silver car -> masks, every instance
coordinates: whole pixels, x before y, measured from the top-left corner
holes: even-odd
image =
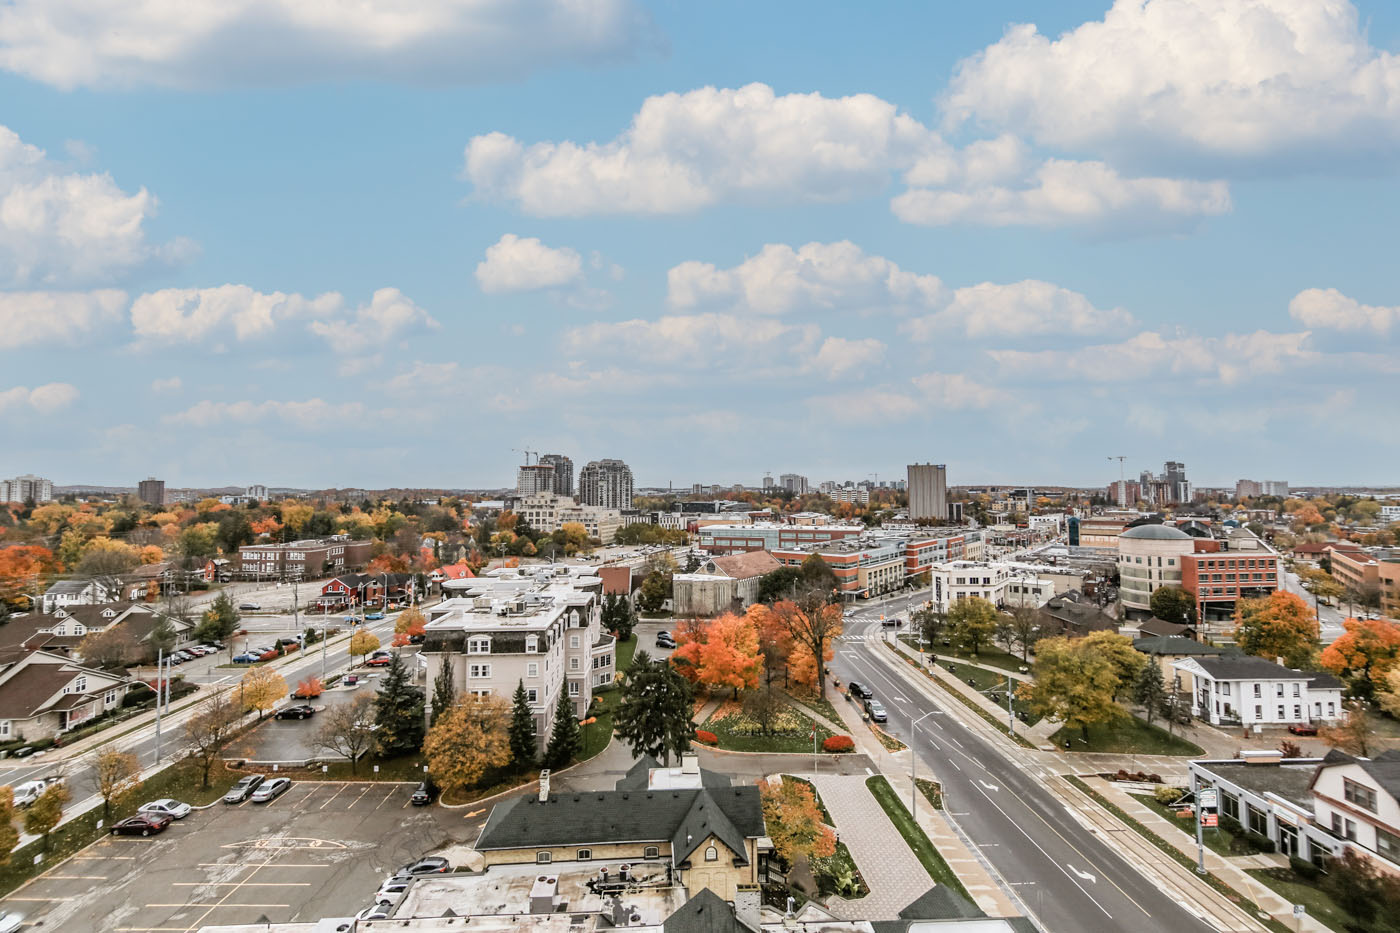
[[[262,783],[252,795],[251,799],[253,803],[265,803],[271,801],[289,789],[292,783],[290,779],[283,777],[277,777]]]

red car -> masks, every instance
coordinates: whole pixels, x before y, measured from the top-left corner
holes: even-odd
[[[1317,726],[1310,724],[1293,724],[1288,727],[1288,731],[1294,735],[1303,736],[1316,736],[1318,732]]]
[[[391,656],[385,655],[380,656],[375,656],[370,658],[365,662],[365,666],[370,667],[388,667],[391,663]]]
[[[115,835],[139,835],[145,837],[164,831],[172,822],[172,818],[168,815],[145,812],[125,819],[113,824],[111,832]]]

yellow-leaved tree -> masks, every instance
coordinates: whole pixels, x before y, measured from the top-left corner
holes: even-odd
[[[240,697],[243,710],[259,710],[259,720],[288,692],[286,680],[275,670],[265,665],[249,669],[240,681]]]
[[[424,751],[431,777],[444,791],[461,790],[476,785],[492,769],[506,766],[511,760],[508,726],[510,711],[508,706],[500,697],[464,695],[455,699],[450,707],[439,716],[426,735]]]

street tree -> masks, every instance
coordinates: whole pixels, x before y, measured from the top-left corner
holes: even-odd
[[[993,604],[979,597],[954,600],[947,613],[947,626],[949,637],[956,646],[972,655],[976,655],[982,645],[990,642],[995,631],[998,613]]]
[[[800,566],[801,581],[798,589],[806,588],[819,589],[826,593],[829,601],[834,597],[838,587],[838,581],[832,568],[817,554],[813,553],[805,558]]]
[[[141,766],[138,757],[134,754],[108,747],[95,751],[90,762],[99,796],[103,799],[103,820],[110,820],[112,804],[121,802],[141,788]]]
[[[635,757],[649,755],[659,758],[668,766],[672,754],[679,756],[689,749],[694,732],[692,691],[689,681],[664,659],[653,660],[645,651],[638,650],[623,677],[620,702],[614,715],[615,733],[628,745]]]
[[[765,685],[771,685],[781,670],[786,684],[789,659],[793,650],[793,639],[791,633],[779,614],[772,611],[767,605],[757,603],[749,607],[746,615],[753,623],[757,635],[759,652],[763,667],[763,680]]]
[[[249,668],[240,680],[239,687],[240,704],[243,711],[258,710],[259,722],[268,711],[272,710],[288,692],[286,681],[274,668],[263,665]]]
[[[1099,630],[1091,633],[1077,640],[1075,647],[1080,651],[1099,655],[1108,659],[1113,666],[1117,679],[1113,694],[1114,701],[1126,694],[1130,694],[1143,668],[1150,663],[1148,657],[1135,649],[1129,637],[1105,630]]]
[[[1347,619],[1344,623],[1345,632],[1322,652],[1319,659],[1321,666],[1332,673],[1348,680],[1351,693],[1368,699],[1376,690],[1385,687],[1387,675],[1400,664],[1400,624],[1386,620],[1367,620]]]
[[[236,727],[240,714],[231,701],[228,692],[221,691],[202,702],[185,724],[185,737],[190,748],[189,755],[201,769],[201,786],[207,789],[214,762],[218,759],[222,749]]]
[[[420,610],[415,607],[410,607],[399,614],[395,620],[394,631],[395,635],[405,635],[410,637],[425,635],[426,618]]]
[[[1383,687],[1377,691],[1376,698],[1385,711],[1400,719],[1400,666],[1392,667],[1386,674]]]
[[[70,799],[69,791],[63,783],[55,783],[48,786],[30,806],[25,812],[24,827],[28,834],[42,836],[44,852],[48,851],[50,834],[62,819],[63,809]]]
[[[1196,610],[1194,599],[1179,586],[1162,586],[1153,591],[1150,600],[1150,608],[1153,615],[1164,621],[1177,624],[1196,625]]]
[[[14,820],[15,814],[13,791],[9,785],[0,785],[0,866],[8,865],[13,851],[17,846],[19,841],[19,832]]]
[[[350,701],[333,706],[320,715],[320,724],[312,737],[313,747],[349,760],[352,775],[356,774],[358,760],[370,751],[375,742],[373,717],[374,697],[369,692],[363,691],[356,694]]]
[[[1101,653],[1082,650],[1081,641],[1060,636],[1042,640],[1037,647],[1037,657],[1033,667],[1034,681],[1019,688],[1034,713],[1056,718],[1072,729],[1080,729],[1083,741],[1088,742],[1088,730],[1092,726],[1113,721],[1125,714],[1114,701],[1119,675],[1112,661]]]
[[[660,611],[669,595],[670,581],[661,571],[653,571],[645,577],[638,593],[638,604],[643,612],[655,613]]]
[[[829,857],[836,852],[836,839],[834,831],[824,823],[811,786],[805,782],[780,777],[776,780],[758,780],[765,825],[777,852],[790,864],[800,856],[815,857]]]
[[[726,613],[712,620],[692,620],[682,624],[676,632],[677,647],[671,654],[672,663],[694,681],[710,687],[730,687],[737,698],[739,690],[755,686],[762,671],[762,659],[756,625],[747,617]]]
[[[201,620],[194,630],[194,637],[201,642],[216,641],[227,644],[231,657],[233,649],[231,637],[238,628],[240,616],[232,600],[227,591],[221,591],[202,615]]]
[[[1143,706],[1147,723],[1151,725],[1167,695],[1165,681],[1159,664],[1151,659],[1141,670],[1134,685],[1134,700]]]
[[[758,725],[765,735],[771,734],[773,725],[778,716],[789,707],[781,692],[769,681],[745,692],[743,700],[743,709],[746,716]]]
[[[566,692],[561,691],[555,709],[552,733],[545,752],[544,763],[546,767],[556,770],[565,767],[578,751],[581,744],[581,731],[570,699]]]
[[[840,607],[831,602],[832,591],[821,584],[814,586],[808,585],[799,589],[793,600],[784,602],[773,607],[785,624],[796,646],[801,646],[809,653],[815,666],[815,678],[818,695],[822,700],[826,699],[825,687],[826,679],[821,673],[825,662],[831,658],[831,642],[841,634],[843,617]]]
[[[521,772],[535,767],[536,762],[538,739],[534,717],[528,702],[528,697],[521,679],[513,696],[511,718],[508,730],[510,751],[512,764]]]
[[[364,657],[370,653],[379,649],[381,644],[380,639],[373,633],[366,629],[360,628],[352,635],[348,647],[348,653],[352,656]]]
[[[1346,704],[1347,715],[1344,720],[1334,725],[1320,727],[1318,731],[1319,738],[1328,745],[1359,757],[1370,757],[1374,744],[1373,730],[1367,705],[1363,702],[1355,701]]]
[[[911,612],[910,617],[911,630],[917,632],[922,642],[927,645],[930,654],[936,653],[936,649],[943,635],[947,621],[946,614],[940,611],[930,602]]]
[[[420,750],[424,737],[424,693],[411,682],[409,670],[396,651],[392,656],[375,697],[374,706],[375,739],[379,755],[386,757],[415,753]]]
[[[1319,625],[1313,608],[1295,594],[1280,589],[1263,599],[1240,600],[1235,613],[1234,641],[1243,652],[1272,660],[1281,657],[1286,666],[1297,668],[1311,666],[1315,658],[1319,641]]]
[[[107,629],[93,632],[87,635],[79,642],[77,651],[84,664],[106,670],[114,670],[123,668],[135,661],[139,652],[135,640],[125,627],[120,625]]]
[[[757,593],[758,601],[768,605],[791,598],[801,578],[801,573],[797,568],[785,565],[762,576],[759,581]]]
[[[492,696],[463,695],[459,696],[428,732],[424,747],[430,775],[438,786],[447,792],[464,790],[477,784],[493,769],[505,767],[511,760],[508,726],[509,711],[503,700]]]
[[[435,725],[441,715],[451,707],[455,693],[453,682],[454,674],[452,658],[450,654],[444,654],[440,669],[434,680],[429,726]]]
[[[1023,662],[1028,663],[1030,650],[1040,638],[1042,633],[1041,615],[1038,608],[1026,606],[1019,606],[1011,610],[1009,618],[1009,641],[1013,651],[1018,651]]]

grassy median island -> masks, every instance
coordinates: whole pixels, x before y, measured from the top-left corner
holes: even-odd
[[[947,885],[971,903],[972,898],[961,882],[893,790],[887,779],[882,774],[868,778],[866,784],[900,834],[933,880],[937,883]]]
[[[760,725],[743,712],[741,704],[736,701],[728,701],[720,706],[701,728],[716,734],[719,748],[731,750],[784,753],[813,752],[812,734],[815,729],[817,747],[833,733],[793,706],[788,706],[772,718],[769,731],[765,734]]]
[[[1199,757],[1205,754],[1202,748],[1184,739],[1171,735],[1166,730],[1154,725],[1150,726],[1137,716],[1125,715],[1112,722],[1091,726],[1088,731],[1089,741],[1085,744],[1081,730],[1077,728],[1061,728],[1050,739],[1059,747],[1064,747],[1066,740],[1071,742],[1069,750],[1079,752],[1102,752],[1124,754],[1144,754]]]

